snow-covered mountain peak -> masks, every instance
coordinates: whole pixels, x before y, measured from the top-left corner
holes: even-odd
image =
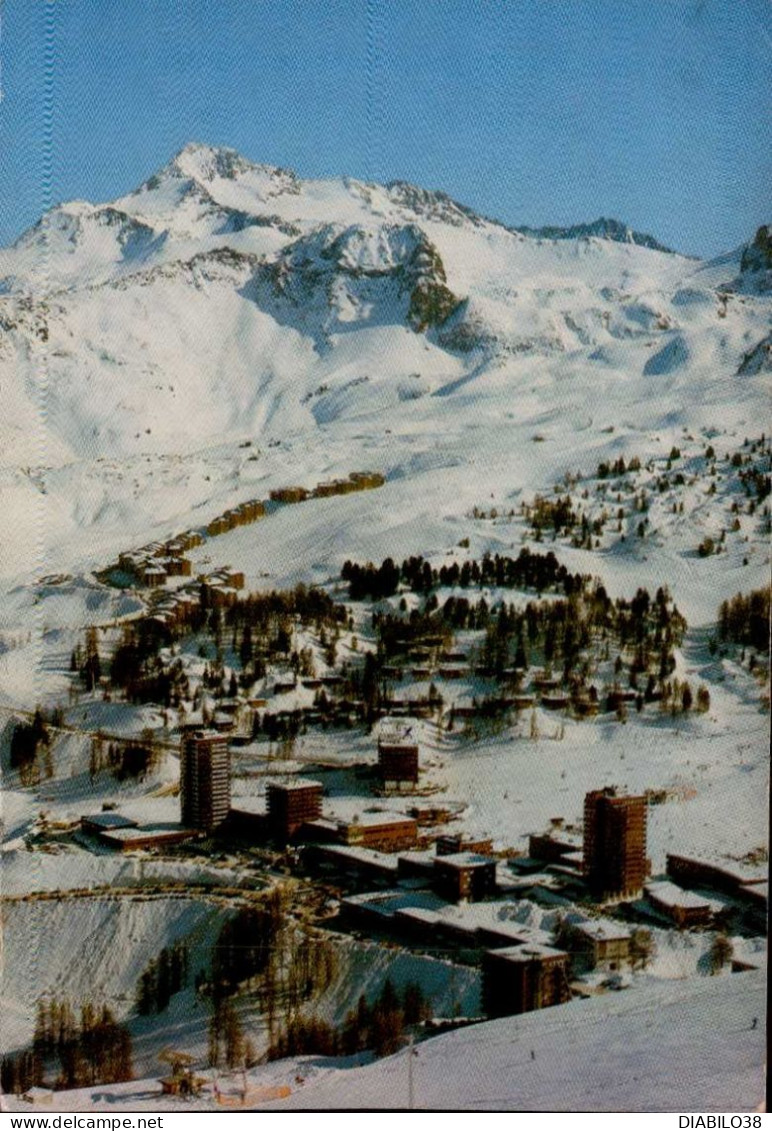
[[[102,211],[118,212],[113,206],[100,206],[84,200],[71,200],[54,206],[43,214],[32,226],[24,231],[11,246],[15,249],[23,249],[36,246],[40,247],[62,236],[71,243],[75,243],[88,221],[100,215]]]
[[[167,167],[179,172],[183,176],[205,181],[213,181],[218,178],[233,179],[257,167],[233,148],[225,147],[214,147],[198,143],[189,143],[178,152]]]
[[[262,196],[275,195],[287,191],[296,191],[299,180],[293,171],[266,164],[257,164],[247,159],[236,150],[228,147],[215,147],[199,143],[190,143],[182,149],[164,166],[140,186],[136,193],[152,191],[168,180],[192,181],[212,192],[216,200],[216,189],[219,182],[235,182],[247,177],[251,191],[262,189]]]
[[[51,208],[6,251],[0,250],[0,293],[29,293],[39,295],[106,280],[132,270],[141,269],[154,255],[161,252],[166,236],[164,231],[112,204],[95,205],[85,201],[71,201]]]
[[[536,238],[554,240],[570,240],[594,238],[620,243],[632,244],[668,254],[674,254],[673,250],[662,244],[649,234],[637,232],[624,222],[611,218],[601,217],[592,222],[563,227],[549,226],[538,228],[522,226],[515,229],[523,234]]]
[[[300,191],[301,182],[294,172],[269,165],[254,164],[233,149],[191,144],[182,149],[165,165],[134,190],[115,202],[116,206],[144,221],[184,239],[201,240],[218,232],[240,230],[252,223],[284,218],[276,215],[272,202],[286,196],[295,197]],[[294,211],[291,207],[284,210],[285,215]]]

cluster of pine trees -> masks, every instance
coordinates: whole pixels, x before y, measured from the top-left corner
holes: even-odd
[[[487,627],[481,655],[481,664],[500,678],[507,667],[527,668],[534,653],[546,664],[562,666],[565,679],[570,679],[580,665],[582,656],[596,644],[605,645],[607,651],[612,643],[622,652],[630,651],[633,657],[630,666],[632,676],[648,671],[653,664],[658,664],[661,679],[673,669],[672,649],[680,644],[687,624],[664,589],[659,589],[653,601],[645,589],[638,589],[635,598],[611,600],[603,586],[598,584],[565,600],[530,602],[522,609],[503,603],[498,606]]]
[[[539,541],[544,531],[551,530],[557,538],[564,533],[570,533],[581,520],[581,516],[573,507],[571,497],[568,495],[552,498],[536,495],[532,504],[523,506],[523,512],[530,525],[536,539]]]
[[[324,1019],[314,1014],[310,1015],[299,1013],[289,1018],[285,1026],[269,1049],[266,1057],[270,1060],[275,1060],[312,1054],[324,1056],[335,1056],[339,1054],[340,1036],[334,1026]]]
[[[342,628],[349,623],[349,612],[321,589],[300,584],[290,590],[248,595],[223,611],[221,629],[214,628],[213,637],[220,652],[229,633],[231,650],[239,656],[243,672],[242,685],[249,686],[265,673],[267,660],[278,657],[285,657],[296,675],[313,676],[313,658],[310,651],[292,649],[293,634],[297,625],[312,629],[327,647],[328,637],[336,642]]]
[[[181,663],[177,668],[164,666],[158,652],[168,641],[168,631],[150,619],[142,619],[126,625],[123,630],[121,641],[114,651],[110,666],[110,681],[113,686],[122,689],[127,699],[132,702],[154,702],[169,706],[175,704],[185,696],[185,679]]]
[[[321,1055],[351,1055],[360,1051],[371,1050],[378,1056],[387,1056],[398,1050],[405,1042],[407,1034],[431,1016],[431,1007],[418,983],[407,983],[400,994],[388,978],[376,999],[369,1004],[364,995],[360,996],[357,1006],[347,1014],[343,1025],[338,1031],[323,1019],[313,1015],[294,1014],[269,1050],[268,1059],[278,1059],[315,1053]]]
[[[571,535],[571,544],[577,548],[591,549],[600,545],[599,539],[609,522],[616,522],[616,530],[624,542],[623,523],[627,513],[647,514],[649,502],[646,492],[642,490],[635,494],[635,482],[622,478],[629,473],[638,473],[641,469],[641,460],[635,455],[627,464],[622,456],[613,461],[602,461],[597,468],[596,493],[610,504],[592,517],[580,506],[575,508],[570,495],[561,496],[561,485],[555,485],[555,499],[537,495],[532,504],[524,504],[522,510],[531,527],[534,539],[541,542],[545,531],[552,531],[553,541],[561,535]],[[677,471],[671,479],[666,474],[655,479],[654,484],[659,493],[664,493],[672,486],[683,486],[686,481],[683,472]],[[666,465],[668,473],[672,470],[673,463],[682,457],[678,447],[672,447]],[[645,517],[637,524],[637,534],[640,539],[646,536],[649,520]],[[583,476],[566,474],[565,486],[573,487]],[[634,496],[626,512],[623,505],[623,491]],[[616,492],[616,510],[611,506],[610,492]],[[589,499],[589,490],[585,487],[581,498]],[[655,470],[652,462],[646,465],[649,472]],[[611,477],[618,477],[618,482],[610,483]],[[674,512],[678,513],[679,507],[674,503]]]
[[[99,683],[102,675],[102,665],[99,651],[97,629],[91,625],[86,631],[84,647],[77,646],[72,652],[70,664],[70,670],[79,674],[87,691],[93,691]]]
[[[189,974],[189,954],[187,945],[181,942],[176,942],[171,946],[162,948],[157,958],[150,961],[138,980],[136,999],[137,1012],[141,1015],[158,1014],[166,1009],[172,997],[188,984]]]
[[[212,968],[211,995],[214,999],[227,997],[235,993],[241,984],[250,982],[265,971],[272,955],[277,948],[284,925],[281,896],[277,893],[273,893],[259,906],[242,907],[221,928],[213,955]]]
[[[302,625],[312,627],[318,635],[324,627],[330,628],[343,623],[347,618],[346,610],[321,589],[299,583],[292,589],[250,594],[228,607],[225,613],[226,627],[249,625],[255,635],[263,639],[268,638],[281,626],[291,628],[297,620]]]
[[[763,588],[746,594],[738,594],[720,605],[718,617],[719,640],[753,648],[766,654],[769,644],[770,620],[770,588]]]
[[[377,567],[371,562],[363,566],[346,560],[341,571],[341,578],[349,584],[349,595],[352,600],[370,599],[374,601],[394,595],[397,591],[402,578],[400,569],[389,556]],[[428,584],[431,588],[431,576]]]
[[[44,1082],[44,1067],[40,1058],[31,1048],[12,1055],[3,1056],[0,1062],[0,1088],[5,1095],[21,1094],[34,1086],[41,1086]]]
[[[362,600],[368,598],[375,601],[395,594],[401,585],[416,593],[428,594],[439,588],[505,588],[543,592],[556,590],[568,594],[582,590],[587,579],[579,574],[573,574],[560,564],[552,552],[536,553],[523,548],[516,559],[503,555],[486,553],[480,561],[470,560],[442,565],[438,570],[420,556],[408,558],[398,567],[390,557],[377,567],[372,563],[361,565],[347,560],[341,572],[342,579],[348,582],[350,599]]]
[[[674,716],[683,713],[688,713],[694,708],[703,713],[710,709],[710,695],[706,686],[700,685],[697,690],[696,698],[688,681],[680,681],[676,679],[664,681],[661,686],[661,693],[660,704],[662,711],[668,711]]]
[[[269,1032],[275,1036],[286,1017],[296,1015],[305,1003],[315,998],[329,986],[337,972],[336,954],[331,944],[318,932],[302,927],[287,915],[286,897],[276,890],[270,893],[259,906],[242,907],[222,928],[213,952],[211,972],[196,979],[197,993],[211,1001],[212,1009],[209,1036],[210,1062],[216,1066],[238,1067],[254,1055],[250,1040],[246,1038],[234,999],[237,994],[248,994],[266,1018]]]
[[[0,1082],[4,1092],[17,1093],[50,1080],[55,1089],[70,1089],[99,1084],[119,1083],[133,1078],[131,1037],[126,1026],[119,1024],[108,1007],[87,1002],[82,1005],[79,1015],[68,1001],[53,999],[38,1002],[36,1023],[32,1048],[3,1059],[0,1068]]]
[[[261,715],[256,712],[253,717],[252,737],[256,740],[262,738],[266,739],[270,742],[294,742],[298,735],[304,732],[305,726],[302,713],[299,709],[289,712],[285,712],[280,715],[272,712],[265,711]]]
[[[208,1062],[211,1067],[231,1069],[241,1067],[248,1068],[255,1064],[257,1060],[254,1044],[245,1034],[244,1027],[238,1012],[232,1000],[218,997],[213,1000],[213,1010],[208,1033]]]
[[[734,467],[738,468],[738,478],[742,485],[747,498],[754,499],[757,504],[762,502],[772,493],[772,481],[769,474],[769,459],[766,460],[766,466],[754,466],[752,454],[746,457],[745,466],[742,466],[743,460],[739,453],[735,453],[732,463]]]
[[[284,905],[280,892],[272,892],[259,907],[242,907],[222,926],[212,953],[210,974],[200,972],[196,979],[196,991],[199,996],[210,1001],[212,1010],[208,1036],[208,1059],[212,1067],[229,1069],[246,1065],[254,1061],[254,1050],[244,1031],[244,1027],[233,999],[239,990],[259,991],[272,961],[281,949],[281,939],[284,929]]]
[[[301,676],[313,674],[311,652],[291,650],[295,625],[313,627],[320,636],[329,633],[335,642],[342,627],[349,626],[349,612],[322,590],[300,584],[289,590],[247,595],[225,609],[208,605],[207,586],[201,587],[201,603],[187,622],[173,626],[145,618],[127,625],[110,663],[110,680],[131,702],[152,702],[174,707],[190,697],[190,687],[181,661],[163,662],[159,654],[161,649],[193,633],[199,633],[212,638],[215,656],[207,666],[205,686],[218,697],[236,696],[239,682],[247,688],[264,675],[268,658],[287,657],[294,671]],[[223,657],[227,644],[240,659],[242,674],[238,682],[233,674],[228,682],[225,677]],[[82,650],[73,655],[73,670],[83,670]],[[87,634],[86,655],[94,655],[96,645],[93,636]],[[95,668],[92,660],[87,670]]]
[[[607,479],[612,475],[622,476],[629,472],[633,473],[641,470],[641,462],[638,456],[633,456],[628,465],[622,456],[613,462],[607,461],[603,461],[598,464],[597,471],[597,478],[603,480]],[[674,457],[677,458],[681,455],[676,448],[671,451],[671,459],[674,458],[673,452],[678,454]]]
[[[628,654],[630,686],[637,690],[640,677],[652,672],[661,681],[671,674],[675,665],[673,649],[681,644],[687,624],[664,586],[652,597],[646,589],[640,587],[633,598],[612,600],[600,582],[586,582],[580,591],[558,600],[529,601],[523,609],[505,601],[491,606],[482,597],[476,602],[453,596],[438,608],[434,595],[428,598],[423,611],[413,609],[406,618],[399,614],[378,612],[372,617],[378,641],[375,678],[378,683],[381,667],[401,657],[413,642],[432,640],[441,648],[461,629],[483,630],[485,635],[478,654],[477,671],[502,679],[509,668],[527,669],[534,660],[561,668],[567,682],[587,668],[585,655],[594,649],[607,657],[613,644],[619,652],[616,673],[619,677],[624,669],[621,653]],[[641,685],[641,693],[651,695],[652,687]]]
[[[445,609],[439,609],[434,593],[426,601],[423,609],[413,608],[408,614],[377,611],[373,612],[372,621],[378,643],[378,654],[387,660],[400,654],[415,646],[434,648],[447,646],[452,642],[453,628],[462,627],[482,628],[488,622],[472,623],[475,608],[489,610],[483,597],[476,607],[467,601],[468,623],[464,625],[459,624],[460,617],[451,623],[446,623]],[[465,600],[452,598],[448,600],[461,602]]]
[[[46,776],[52,776],[53,770],[51,759],[49,732],[41,709],[37,708],[30,723],[16,722],[11,738],[9,757],[11,768],[18,770],[22,786],[34,785],[41,776],[41,759]]]

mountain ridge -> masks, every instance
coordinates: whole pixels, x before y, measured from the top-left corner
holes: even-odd
[[[613,218],[600,217],[596,220],[562,227],[558,226],[544,226],[536,228],[527,226],[514,226],[513,230],[533,238],[555,240],[597,238],[632,244],[669,254],[682,254],[661,243],[649,234],[637,232],[625,223]]]
[[[358,193],[385,192],[393,203],[409,209],[417,216],[439,218],[450,223],[471,222],[476,228],[489,224],[517,234],[539,239],[576,239],[593,237],[618,242],[628,242],[670,254],[680,254],[649,235],[637,232],[621,220],[603,218],[566,227],[556,226],[533,227],[509,223],[483,215],[471,207],[456,200],[443,190],[425,188],[401,179],[394,179],[382,185],[345,176],[322,179],[301,179],[295,171],[285,167],[253,162],[231,147],[215,147],[193,142],[186,145],[159,169],[129,193],[111,202],[97,203],[81,200],[65,201],[53,206],[8,246],[15,247],[44,225],[46,217],[71,216],[76,209],[87,215],[100,215],[106,208],[132,215],[130,206],[120,209],[121,202],[139,203],[144,195],[157,191],[166,181],[178,182],[182,195],[197,195],[201,203],[222,206],[207,188],[219,180],[235,182],[247,175],[259,176],[263,185],[262,204],[272,197],[284,195],[298,195],[305,185],[339,183]]]
[[[135,455],[145,445],[160,453],[205,444],[235,426],[245,435],[302,435],[365,418],[377,428],[423,414],[429,427],[429,399],[440,395],[451,405],[474,393],[483,405],[505,386],[514,399],[538,386],[547,400],[573,374],[589,398],[615,384],[646,396],[652,380],[687,389],[707,371],[733,377],[769,332],[763,263],[743,272],[743,249],[705,265],[636,241],[626,227],[605,220],[570,238],[538,239],[483,217],[442,193],[395,181],[382,185],[345,178],[305,181],[280,166],[254,164],[233,150],[190,144],[130,194],[98,205],[78,200],[52,209],[0,255],[0,378],[7,420],[0,428],[0,466],[37,463],[42,449],[52,458]]]

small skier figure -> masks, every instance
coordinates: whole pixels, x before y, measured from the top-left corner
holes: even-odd
[[[751,1029],[754,1030],[757,1028],[758,1022],[758,1018],[754,1017],[752,1021]]]

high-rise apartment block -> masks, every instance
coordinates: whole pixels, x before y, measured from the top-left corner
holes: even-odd
[[[599,899],[625,898],[639,894],[649,870],[646,849],[647,799],[642,796],[619,796],[613,786],[587,793],[584,804],[583,870],[592,893]]]
[[[230,757],[227,738],[216,731],[198,730],[185,735],[181,743],[180,776],[181,817],[183,824],[209,832],[216,828],[227,818],[230,808]]]

